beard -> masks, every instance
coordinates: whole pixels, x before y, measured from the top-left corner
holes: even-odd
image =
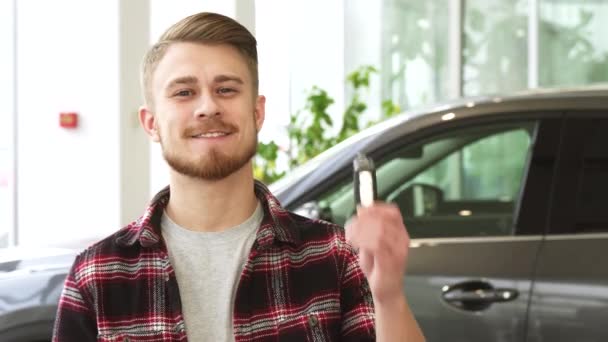
[[[164,158],[172,169],[181,174],[192,178],[211,181],[224,179],[242,168],[254,157],[257,151],[257,132],[250,135],[252,139],[248,139],[239,151],[233,155],[229,155],[214,148],[210,149],[209,153],[202,155],[189,155],[172,149],[164,143],[163,135],[160,136],[160,142]],[[184,137],[189,138],[193,129],[187,129]],[[220,124],[217,126],[234,127],[224,124]],[[236,132],[233,128],[232,132]]]

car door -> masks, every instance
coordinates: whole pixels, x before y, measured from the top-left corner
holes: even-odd
[[[472,123],[451,126],[449,130],[431,134],[419,132],[414,140],[404,136],[386,155],[376,155],[379,198],[399,205],[412,240],[404,291],[417,319],[429,341],[522,341],[525,337],[525,327],[531,281],[547,215],[547,202],[559,136],[560,118],[556,118],[507,120],[502,122]],[[316,199],[325,217],[342,225],[354,213],[352,181],[345,181]]]
[[[547,236],[540,253],[531,303],[527,341],[534,342],[547,342],[576,341],[583,342],[608,341],[608,330],[605,325],[608,320],[608,112],[584,113],[568,113],[561,144],[560,160],[557,173]]]

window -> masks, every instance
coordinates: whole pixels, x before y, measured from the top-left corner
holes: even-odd
[[[542,62],[539,66],[539,81],[541,86],[574,86],[608,81],[608,40],[605,36],[605,20],[608,16],[608,1],[593,1],[571,0],[565,1],[541,0],[539,12],[540,16],[539,29],[539,58]]]
[[[491,236],[511,235],[513,231],[514,213],[520,194],[536,123],[525,123],[517,125],[471,128],[433,138],[416,145],[411,145],[378,163],[377,173],[379,198],[398,205],[404,217],[405,223],[412,238]],[[325,217],[341,225],[354,213],[352,181],[321,197],[319,204]]]
[[[415,183],[427,183],[438,187],[443,193],[446,200],[486,200],[499,199],[505,201],[512,201],[518,195],[523,168],[530,140],[528,132],[522,129],[518,129],[484,138],[457,151],[440,161],[435,165],[419,174],[411,181],[407,185]]]
[[[527,55],[528,33],[528,0],[513,1],[495,0],[466,0],[464,9],[463,62],[463,93],[468,96],[473,95],[509,92],[527,88],[528,59]]]
[[[390,99],[402,109],[412,108],[442,101],[448,98],[448,37],[449,7],[445,1],[393,0],[385,0],[384,5],[384,14],[382,42],[382,99]]]

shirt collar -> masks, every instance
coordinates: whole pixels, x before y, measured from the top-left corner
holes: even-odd
[[[264,212],[264,217],[260,226],[256,234],[256,244],[258,248],[263,249],[270,246],[277,241],[296,245],[300,243],[300,238],[296,223],[290,213],[282,207],[278,201],[264,184],[256,180],[254,184],[254,190],[256,195],[260,201]],[[152,247],[159,246],[162,240],[160,231],[160,220],[170,197],[170,189],[168,185],[156,195],[152,200],[142,216],[119,232],[116,238],[116,243],[123,246],[131,246],[138,242],[144,247]]]

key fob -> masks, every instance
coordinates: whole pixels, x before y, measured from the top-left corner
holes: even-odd
[[[375,167],[372,159],[362,154],[358,154],[353,161],[354,181],[354,188],[356,205],[359,205],[365,207],[371,206],[377,198],[377,191]]]

